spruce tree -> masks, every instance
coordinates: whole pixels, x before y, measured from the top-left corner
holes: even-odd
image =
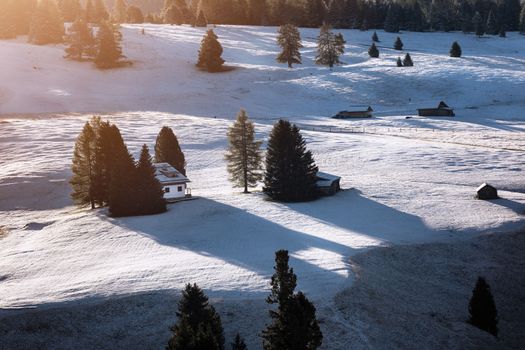
[[[301,39],[299,31],[297,27],[291,24],[280,25],[278,33],[277,41],[282,50],[277,57],[277,61],[280,63],[287,63],[289,68],[292,68],[292,64],[301,64],[301,57],[300,50],[303,46],[302,47]]]
[[[486,28],[486,33],[490,35],[497,35],[499,31],[498,25],[497,22],[496,17],[494,14],[493,10],[490,10],[489,15],[488,13]]]
[[[399,36],[396,39],[396,40],[394,44],[394,49],[400,51],[403,49],[403,44]]]
[[[263,179],[262,168],[262,156],[260,148],[263,141],[255,141],[254,128],[253,122],[249,120],[245,110],[241,109],[234,124],[229,128],[228,135],[229,147],[225,157],[228,162],[227,168],[230,175],[230,180],[235,186],[244,188],[244,193],[248,193],[248,188],[256,186],[259,181]]]
[[[58,4],[62,17],[65,22],[73,22],[77,19],[78,19],[82,11],[82,8],[79,0],[58,0]]]
[[[93,8],[94,22],[96,23],[100,23],[106,21],[109,19],[109,14],[106,8],[105,1],[103,0],[93,0]]]
[[[107,69],[117,67],[120,65],[120,60],[123,56],[121,47],[119,43],[118,32],[116,36],[116,31],[112,24],[106,21],[100,23],[99,30],[97,34],[97,53],[94,61],[97,67],[101,69]]]
[[[248,348],[245,343],[244,340],[239,333],[237,333],[231,347],[232,350],[248,350]]]
[[[183,291],[178,306],[178,310],[176,314],[179,322],[170,328],[173,334],[168,343],[167,350],[224,350],[224,337],[222,325],[220,317],[213,307],[208,303],[208,299],[202,290],[196,284],[192,285],[188,284]]]
[[[139,24],[144,23],[144,16],[141,9],[137,6],[131,6],[127,7],[126,16],[126,22],[128,23],[135,24]]]
[[[75,144],[72,165],[72,171],[73,175],[70,181],[73,191],[70,196],[78,206],[90,205],[93,210],[95,207],[95,200],[93,188],[94,176],[95,147],[96,143],[96,134],[88,121],[77,139]]]
[[[293,271],[289,266],[289,258],[288,251],[284,250],[280,250],[275,253],[276,256],[274,268],[275,272],[271,279],[271,294],[267,299],[267,303],[272,304],[277,304],[277,309],[269,311],[272,322],[262,333],[263,341],[263,349],[270,350],[316,349],[321,345],[323,337],[318,324],[315,313],[315,308],[301,292],[293,294],[297,283],[297,278]]]
[[[204,12],[201,10],[200,10],[196,19],[196,21],[194,25],[196,27],[206,27],[207,25],[207,21]]]
[[[116,163],[117,159],[122,159],[127,160],[129,153],[118,128],[107,121],[105,122],[99,122],[97,136],[95,155],[94,178],[93,190],[95,198],[95,202],[100,206],[108,205],[109,200],[109,189],[112,178],[113,169]]]
[[[222,71],[222,65],[224,64],[224,60],[221,57],[223,49],[219,41],[217,36],[214,32],[213,29],[209,29],[203,38],[201,42],[201,46],[198,54],[198,58],[197,67],[207,70],[209,72],[218,72]]]
[[[403,67],[403,65],[402,61],[400,57],[398,57],[396,63],[397,67]]]
[[[58,6],[54,0],[40,0],[34,12],[30,26],[30,30],[28,39],[30,43],[40,45],[55,44],[63,42],[64,30],[64,24]]]
[[[334,65],[340,63],[339,58],[344,52],[344,46],[346,42],[343,37],[340,33],[336,35],[331,30],[330,26],[326,25],[321,26],[320,33],[318,40],[318,54],[316,57],[316,64],[328,65],[331,69]]]
[[[156,171],[152,163],[152,159],[150,155],[148,147],[144,144],[142,148],[139,160],[137,164],[137,173],[139,210],[141,215],[148,215],[166,212],[166,203],[164,199],[164,194],[162,186],[155,175]]]
[[[384,30],[387,32],[395,33],[399,32],[399,20],[400,22],[398,6],[394,3],[390,5],[389,6],[387,12],[387,13],[384,24]]]
[[[182,151],[177,138],[171,128],[164,126],[160,131],[156,139],[155,148],[155,162],[160,163],[167,163],[169,164],[181,173],[185,175],[186,171],[185,167],[186,165],[184,153]]]
[[[456,40],[452,45],[450,51],[450,57],[455,57],[457,58],[461,57],[462,53],[462,50],[460,46]]]
[[[274,126],[270,135],[267,148],[266,163],[266,169],[264,183],[264,192],[273,199],[287,202],[304,201],[313,199],[318,196],[316,185],[316,177],[318,169],[314,162],[311,152],[306,150],[306,144],[300,133],[298,128],[287,121],[279,120]]]
[[[479,12],[476,12],[473,18],[472,19],[473,27],[474,25],[475,34],[479,37],[483,36],[483,35],[485,32],[485,28],[482,17],[481,16]]]
[[[141,202],[138,196],[139,193],[137,173],[134,160],[124,144],[125,152],[120,152],[114,155],[112,163],[109,168],[111,175],[108,190],[108,202],[109,214],[113,217],[118,217],[140,215],[140,206]]]
[[[497,337],[498,331],[497,325],[498,321],[497,311],[491,291],[490,287],[483,277],[478,277],[478,279],[472,294],[469,304],[470,323],[475,326],[492,334]]]
[[[369,56],[373,58],[378,58],[379,56],[379,51],[376,46],[373,42],[368,51]]]
[[[413,62],[409,53],[406,53],[405,57],[403,61],[403,66],[407,67],[412,66],[413,66]]]
[[[68,28],[68,32],[66,36],[66,42],[70,45],[65,48],[65,57],[78,61],[82,61],[84,57],[93,58],[96,51],[96,41],[91,28],[90,29],[86,22],[79,18]]]
[[[125,23],[127,19],[127,5],[126,0],[116,0],[115,3],[113,12],[113,16],[116,22],[119,23]]]
[[[379,42],[379,39],[377,34],[375,30],[372,36],[372,41],[375,42]]]

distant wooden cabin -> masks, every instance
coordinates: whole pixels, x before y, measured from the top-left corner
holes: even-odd
[[[486,183],[484,183],[478,187],[476,191],[477,192],[476,197],[477,198],[483,200],[499,199],[498,198],[498,193],[496,188]]]
[[[153,165],[155,169],[155,175],[157,179],[162,185],[164,194],[164,198],[168,201],[175,201],[180,199],[185,198],[191,197],[191,191],[187,185],[190,181],[186,176],[181,173],[176,169],[167,163],[154,163]]]
[[[418,115],[421,116],[455,116],[453,108],[449,107],[444,101],[441,101],[438,106],[437,108],[428,108],[418,109]]]
[[[336,114],[333,118],[341,119],[358,118],[368,118],[372,117],[372,114],[373,110],[371,106],[357,106],[359,107],[354,107],[354,109],[353,110],[345,111],[341,111]]]
[[[325,196],[333,195],[339,191],[340,191],[340,181],[341,177],[322,172],[318,172],[317,177],[316,186],[322,195],[327,195]]]

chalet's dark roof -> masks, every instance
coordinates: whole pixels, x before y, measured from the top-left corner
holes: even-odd
[[[478,192],[484,189],[491,189],[495,190],[497,189],[493,186],[487,183],[484,183],[482,184],[478,187],[476,191]]]

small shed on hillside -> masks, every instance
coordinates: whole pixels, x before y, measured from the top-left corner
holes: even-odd
[[[448,106],[445,102],[441,101],[438,105],[437,108],[421,108],[417,110],[417,115],[421,116],[422,117],[451,117],[455,116],[454,111],[454,109]]]
[[[332,117],[338,119],[360,118],[368,118],[372,117],[372,114],[373,110],[371,106],[356,106],[349,110],[341,111]]]
[[[164,198],[168,201],[172,201],[184,198],[191,197],[191,191],[187,185],[190,181],[188,178],[168,163],[154,163],[153,165],[155,169],[155,175],[161,184],[163,188],[164,194]]]
[[[497,189],[489,184],[485,183],[484,183],[478,187],[476,191],[477,192],[476,197],[477,198],[482,200],[486,200],[497,199],[498,197]]]
[[[340,181],[341,177],[322,172],[318,172],[317,177],[316,186],[320,193],[327,196],[329,195],[333,195],[339,191],[340,191]]]

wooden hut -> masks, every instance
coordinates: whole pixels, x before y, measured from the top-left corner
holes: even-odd
[[[351,110],[341,111],[332,117],[335,118],[340,119],[359,118],[368,118],[372,117],[372,114],[373,110],[371,106],[357,106],[359,107],[355,107]]]
[[[497,189],[494,187],[486,183],[484,183],[478,187],[476,191],[477,192],[476,197],[477,198],[482,200],[486,200],[497,199],[498,197]]]
[[[418,115],[421,116],[455,116],[453,108],[449,107],[444,101],[442,101],[438,104],[438,108],[426,108],[418,109]]]
[[[316,186],[321,194],[326,196],[333,195],[339,191],[340,191],[340,177],[338,176],[322,172],[318,172],[316,176],[317,177]]]

